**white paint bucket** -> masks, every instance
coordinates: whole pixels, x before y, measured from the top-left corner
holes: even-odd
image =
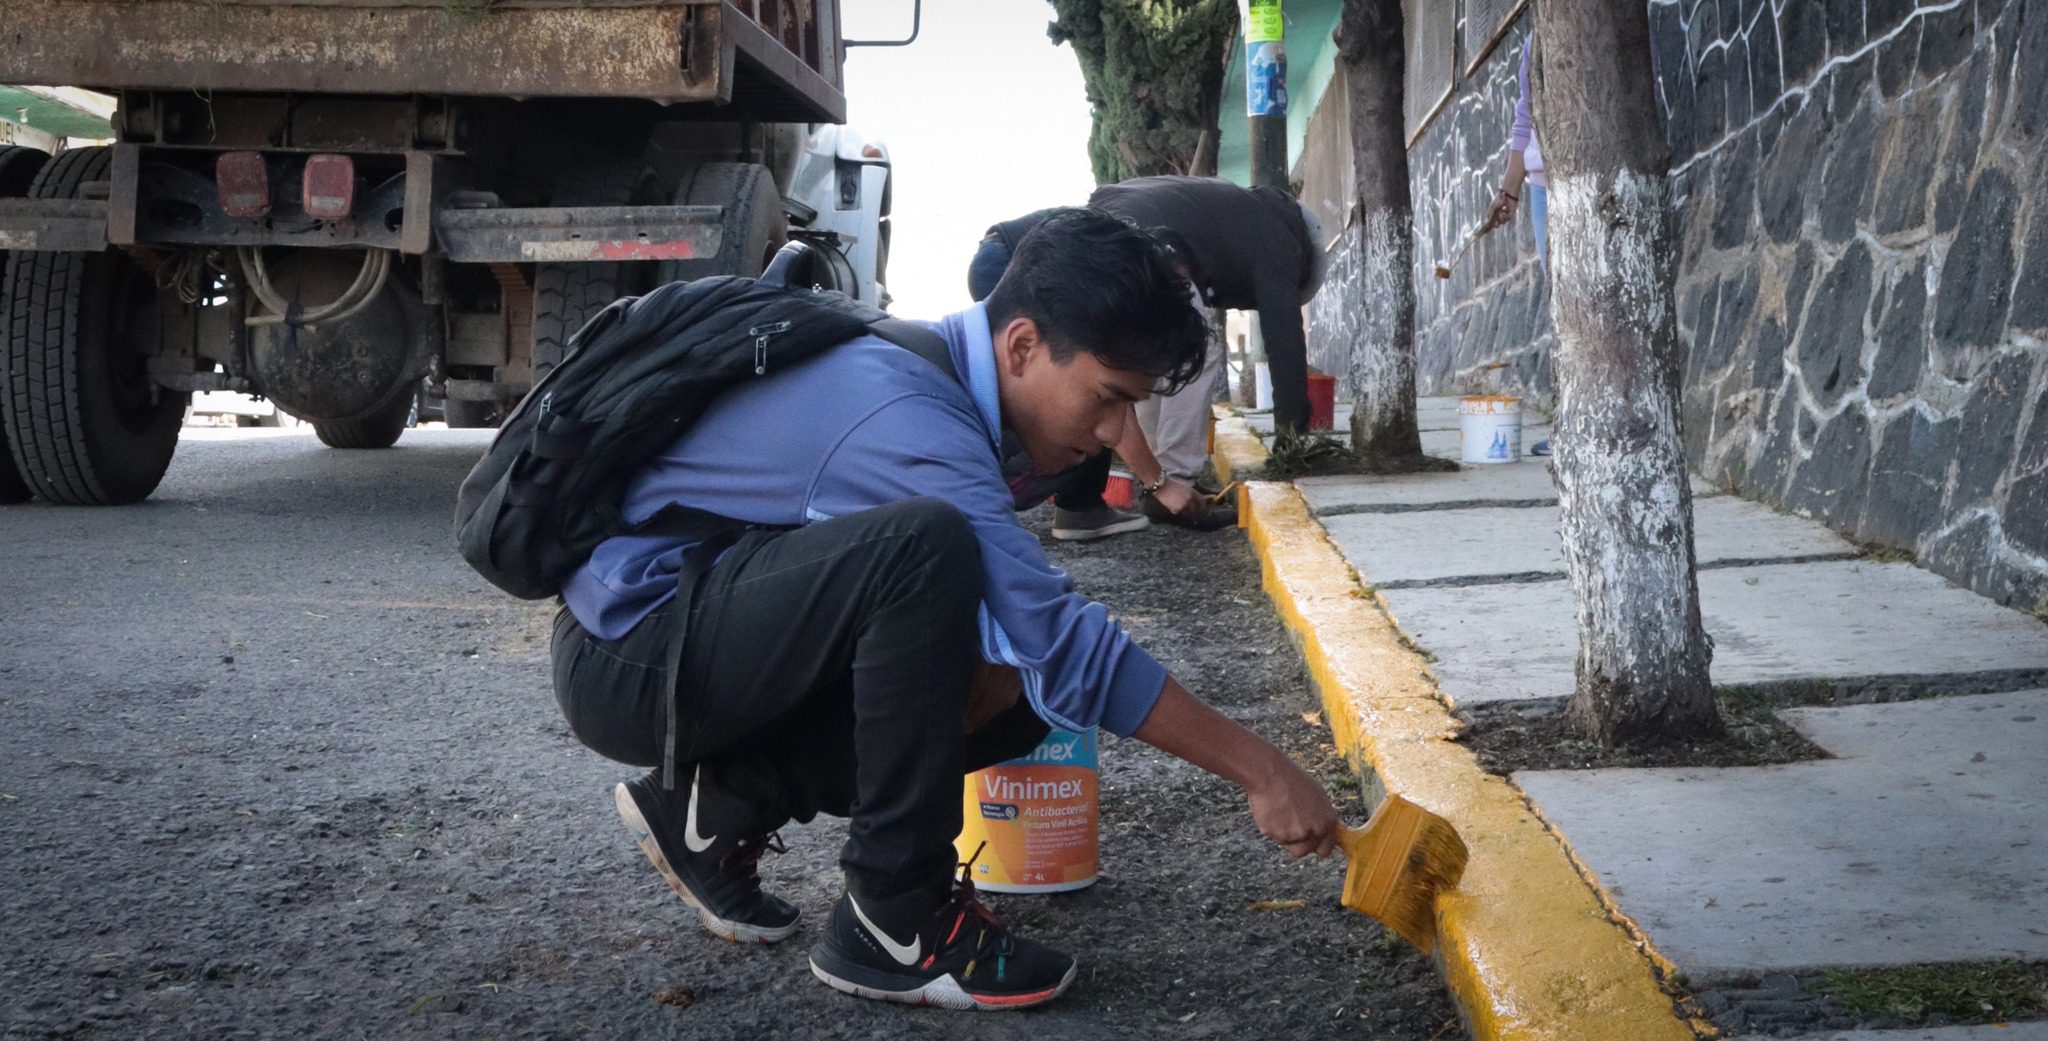
[[[1254,409],[1268,411],[1273,408],[1273,391],[1270,370],[1267,362],[1257,362],[1254,366]]]
[[[1461,424],[1461,462],[1467,464],[1486,464],[1517,462],[1521,455],[1521,401],[1518,397],[1490,395],[1461,397],[1458,407]]]

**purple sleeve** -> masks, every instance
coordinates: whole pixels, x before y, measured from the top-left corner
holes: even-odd
[[[1511,132],[1510,149],[1517,152],[1524,151],[1529,145],[1533,132],[1529,81],[1531,54],[1534,42],[1533,32],[1525,44],[1521,57],[1518,77],[1519,93]]]

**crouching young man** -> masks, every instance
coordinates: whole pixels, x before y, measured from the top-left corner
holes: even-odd
[[[1044,473],[1065,469],[1119,440],[1131,407],[1158,383],[1183,384],[1201,368],[1205,333],[1182,282],[1147,235],[1114,217],[1079,209],[1057,212],[1021,243],[1007,273],[986,302],[937,323],[957,375],[881,338],[861,338],[720,395],[698,421],[632,480],[624,513],[635,524],[676,503],[758,526],[701,541],[679,536],[620,536],[603,543],[567,583],[553,645],[556,692],[574,734],[598,753],[651,771],[616,788],[616,806],[644,853],[713,934],[770,943],[797,931],[798,909],[763,889],[755,866],[781,826],[823,813],[851,818],[841,862],[845,887],[810,954],[814,974],[835,988],[865,997],[966,1008],[1019,1008],[1056,998],[1075,978],[1074,958],[1014,934],[977,902],[950,844],[961,827],[963,773],[1028,752],[1052,724],[1132,735],[1242,785],[1260,831],[1298,856],[1331,851],[1338,818],[1323,788],[1274,747],[1198,701],[1044,559],[1036,538],[1016,523],[997,448],[1008,428]]]

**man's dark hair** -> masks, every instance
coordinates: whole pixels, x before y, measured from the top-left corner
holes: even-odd
[[[1068,207],[1053,211],[1020,241],[1004,275],[985,302],[992,329],[1021,316],[1035,321],[1057,362],[1064,363],[1078,351],[1087,350],[1109,367],[1140,372],[1162,382],[1161,393],[1171,393],[1196,378],[1205,360],[1208,332],[1206,323],[1191,302],[1189,286],[1154,239],[1133,224],[1100,211]]]

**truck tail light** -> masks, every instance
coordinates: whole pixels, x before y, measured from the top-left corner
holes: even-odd
[[[222,153],[216,160],[215,176],[221,207],[228,216],[238,218],[262,217],[269,212],[271,203],[266,160],[260,153],[251,150]]]
[[[352,212],[355,177],[352,160],[347,155],[317,154],[309,158],[304,169],[302,202],[306,213],[315,218],[331,220],[347,217]]]

